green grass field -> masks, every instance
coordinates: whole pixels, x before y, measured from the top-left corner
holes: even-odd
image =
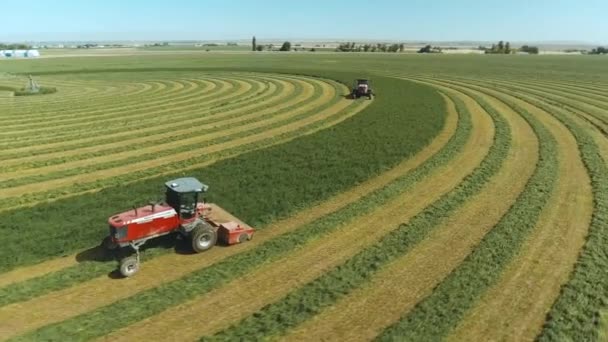
[[[0,96],[0,229],[5,239],[0,255],[0,340],[168,339],[173,340],[503,340],[583,341],[606,338],[605,311],[608,305],[608,64],[604,56],[521,56],[300,53],[237,53],[160,47],[109,51],[50,51],[51,58],[28,60],[0,60],[0,90],[19,89],[31,74],[41,86],[57,88],[57,93],[34,96]],[[191,174],[210,186],[209,199],[258,229],[252,242],[193,255],[184,252],[187,242],[175,242],[172,236],[154,241],[143,251],[141,272],[129,279],[115,278],[116,262],[97,247],[107,232],[107,216],[160,198],[164,180]],[[349,87],[356,78],[370,78],[376,95],[373,101],[348,99]]]

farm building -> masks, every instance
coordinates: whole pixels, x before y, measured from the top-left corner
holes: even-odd
[[[38,50],[32,50],[0,50],[0,55],[1,57],[12,58],[25,58],[40,57],[40,54]]]

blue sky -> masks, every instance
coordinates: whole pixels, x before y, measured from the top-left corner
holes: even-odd
[[[608,43],[608,0],[437,0],[433,1],[405,0],[307,0],[303,1],[283,0],[197,0],[174,0],[170,1],[148,0],[27,0],[23,1],[2,1],[0,8],[2,15],[0,41],[46,40],[206,40],[247,39],[255,34],[260,39],[284,38],[299,39],[365,39],[454,41],[459,40],[492,41],[500,40],[519,41],[581,41],[593,43]]]

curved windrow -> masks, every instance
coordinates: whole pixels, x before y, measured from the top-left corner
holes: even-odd
[[[348,90],[337,82],[310,77],[272,74],[238,73],[207,73],[169,74],[165,72],[144,72],[140,73],[119,73],[48,76],[41,77],[40,81],[61,91],[43,98],[35,96],[1,100],[3,130],[0,134],[0,210],[83,193],[119,183],[123,184],[152,176],[200,167],[218,160],[291,139],[337,122],[361,109],[367,103],[350,101],[342,97]]]

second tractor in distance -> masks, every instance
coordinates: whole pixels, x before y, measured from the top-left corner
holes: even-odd
[[[353,88],[351,92],[351,96],[354,100],[360,97],[366,97],[371,100],[374,94],[369,80],[365,79],[357,79]]]

